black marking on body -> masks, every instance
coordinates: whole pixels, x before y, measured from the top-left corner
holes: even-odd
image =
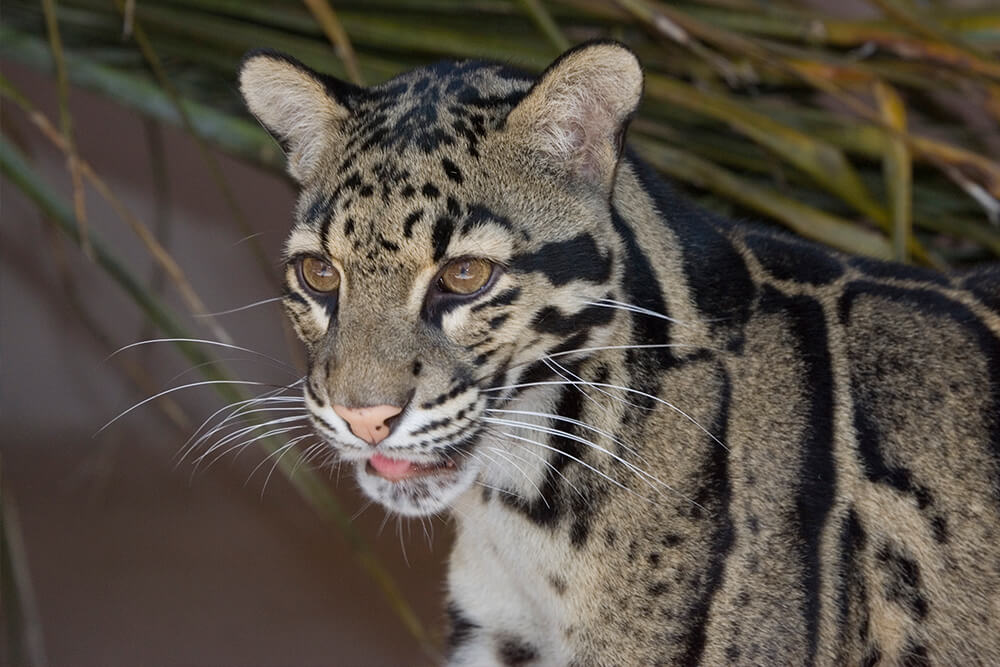
[[[624,265],[629,268],[624,273],[625,302],[669,317],[660,285],[649,259],[640,247],[633,231],[617,210],[612,209],[612,223],[625,248]],[[634,311],[630,313],[632,320],[632,339],[630,344],[663,345],[670,341],[671,322]],[[671,348],[667,347],[631,349],[626,351],[627,366],[631,369],[646,367],[658,367],[666,369],[674,365],[676,358]],[[659,387],[639,387],[632,383],[635,388],[656,395]]]
[[[468,641],[472,636],[481,626],[469,620],[454,602],[450,602],[447,607],[447,613],[449,620],[449,631],[447,641],[448,649],[452,652],[457,648]]]
[[[766,271],[776,279],[807,283],[815,285],[826,285],[836,280],[844,274],[844,268],[841,262],[829,252],[819,246],[768,234],[751,232],[746,235],[744,239],[748,248]]]
[[[435,199],[439,197],[440,193],[439,189],[433,184],[428,182],[422,187],[421,191],[424,196],[429,199]]]
[[[553,528],[563,513],[565,501],[562,497],[560,486],[566,467],[573,462],[573,458],[580,458],[582,444],[565,437],[552,435],[548,437],[548,445],[556,451],[547,454],[550,465],[545,468],[545,476],[539,487],[539,496],[529,501],[518,497],[502,496],[504,503],[524,513],[526,517],[539,526]],[[579,419],[583,408],[583,395],[572,386],[561,389],[560,397],[554,414],[571,419]],[[566,432],[574,432],[574,426],[570,424],[565,426]],[[552,424],[552,428],[561,428],[560,424]]]
[[[731,490],[728,452],[716,442],[706,436],[707,455],[699,478],[705,481],[695,501],[709,509],[716,521],[708,546],[709,561],[704,564],[705,573],[703,586],[697,586],[688,594],[697,597],[685,614],[689,620],[687,633],[678,641],[682,650],[678,664],[700,664],[707,638],[706,634],[707,622],[713,600],[722,584],[725,563],[733,543],[733,523],[730,514]],[[719,407],[718,412],[709,430],[724,443],[727,439],[732,395],[731,382],[724,367],[719,363],[718,371],[722,383],[718,399]]]
[[[561,596],[565,594],[568,586],[565,578],[557,574],[551,574],[548,578],[549,583],[557,595]]]
[[[682,246],[684,271],[691,294],[699,311],[704,314],[714,330],[730,329],[730,339],[739,345],[743,338],[742,328],[748,320],[756,292],[756,286],[740,253],[721,230],[733,227],[731,222],[717,218],[697,209],[680,197],[647,165],[637,160],[632,160],[632,165],[643,186],[653,199],[661,218],[676,235]]]
[[[885,570],[884,593],[886,599],[895,603],[907,610],[915,620],[923,620],[928,612],[928,603],[921,590],[921,581],[920,568],[916,561],[903,554],[885,543],[876,552],[876,558]]]
[[[804,581],[805,605],[804,616],[807,628],[808,663],[814,662],[819,638],[822,560],[822,530],[835,500],[837,472],[833,455],[834,401],[833,375],[828,336],[823,308],[814,298],[806,296],[787,296],[766,285],[762,290],[760,306],[763,312],[782,315],[795,337],[798,355],[805,368],[803,376],[810,380],[803,399],[808,401],[806,422],[808,431],[802,444],[798,491],[796,495],[797,525],[799,532]]]
[[[855,281],[846,286],[839,304],[840,323],[847,328],[855,300],[862,296],[871,296],[904,304],[916,312],[935,317],[946,318],[965,330],[971,342],[975,343],[983,355],[990,381],[989,388],[992,409],[986,413],[993,418],[987,426],[988,432],[987,438],[995,464],[993,474],[996,497],[1000,498],[1000,411],[1000,342],[993,333],[968,307],[941,294],[930,290],[898,287],[865,281]],[[887,484],[901,491],[913,493],[920,507],[928,505],[930,497],[926,489],[913,483],[911,473],[907,468],[890,464],[882,450],[883,436],[879,427],[864,408],[864,402],[858,398],[858,393],[866,388],[856,386],[851,388],[855,398],[854,422],[858,435],[858,448],[866,474],[873,481]],[[852,366],[852,383],[855,374]]]
[[[568,240],[547,243],[534,252],[516,256],[512,259],[510,267],[512,271],[523,273],[541,272],[554,286],[561,286],[577,280],[600,284],[607,282],[610,278],[612,263],[612,252],[602,254],[591,234],[585,233]]]
[[[442,158],[442,166],[446,175],[449,179],[457,184],[461,184],[464,182],[464,178],[460,170],[456,164],[447,158]]]
[[[501,664],[507,667],[522,667],[539,658],[538,650],[528,642],[510,635],[505,635],[497,638],[497,656]]]
[[[838,541],[840,561],[838,565],[837,602],[840,633],[840,654],[836,663],[845,664],[850,663],[850,650],[857,642],[863,645],[868,641],[868,622],[869,615],[865,577],[861,565],[861,558],[867,542],[866,533],[854,508],[850,507],[840,522],[840,532]],[[860,628],[861,634],[856,640],[848,635],[849,630],[855,627]]]

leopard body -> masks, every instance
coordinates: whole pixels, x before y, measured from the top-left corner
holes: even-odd
[[[450,511],[457,529],[448,577],[449,659],[452,665],[850,664],[1000,664],[1000,271],[947,274],[844,255],[765,228],[722,220],[687,203],[626,149],[621,137],[641,95],[641,71],[630,51],[603,41],[566,53],[538,79],[492,63],[446,61],[365,90],[325,77],[278,53],[254,52],[245,59],[240,82],[250,109],[284,145],[302,194],[288,245],[286,310],[310,353],[305,396],[314,425],[355,471],[363,491],[396,513],[413,516]],[[471,297],[436,292],[435,281],[445,263],[460,257],[486,258],[494,269],[488,284]],[[332,406],[402,405],[389,435],[374,447],[354,435]],[[305,255],[327,260],[341,275],[337,293],[317,296],[304,287],[294,261]],[[374,453],[429,466],[450,462],[442,472],[394,482],[372,472]]]

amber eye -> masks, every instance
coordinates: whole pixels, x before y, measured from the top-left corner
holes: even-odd
[[[486,260],[473,258],[464,258],[454,260],[447,264],[440,276],[438,282],[439,287],[445,291],[462,295],[472,294],[482,288],[489,280],[493,271],[493,264]]]
[[[317,292],[324,293],[329,293],[338,289],[340,285],[340,274],[329,262],[313,257],[305,257],[300,260],[300,272],[302,279],[308,287]]]

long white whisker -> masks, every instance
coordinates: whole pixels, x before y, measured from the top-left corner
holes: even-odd
[[[140,341],[121,347],[106,357],[104,362],[124,351],[135,347],[158,343],[194,343],[220,347],[245,352],[268,359],[285,367],[290,369],[294,368],[285,362],[260,352],[244,347],[212,340],[188,338],[159,338]]]
[[[252,479],[253,475],[271,459],[287,448],[294,446],[297,443],[313,435],[314,434],[308,433],[307,434],[295,437],[280,447],[270,453],[252,469],[248,476],[244,486]]]
[[[165,390],[147,398],[134,405],[118,415],[107,423],[94,433],[94,438],[111,425],[134,410],[151,401],[174,392],[189,388],[207,385],[229,384],[236,385],[270,386],[270,383],[234,380],[207,380],[183,385]]]
[[[581,498],[584,498],[583,493],[555,466],[543,457],[532,450],[527,448],[521,448],[521,451],[534,457],[550,469],[557,475],[564,480],[569,487]],[[501,431],[493,430],[491,426],[490,434],[494,437],[497,437],[503,435]]]
[[[610,299],[600,299],[595,302],[586,302],[586,305],[590,305],[618,309],[636,313],[643,314],[660,319],[682,326],[689,327],[693,325],[676,319],[664,314],[631,304]]]
[[[229,453],[236,450],[242,451],[255,442],[262,439],[305,428],[309,428],[305,424],[277,429],[274,429],[258,435],[250,439],[231,446],[224,451],[220,453],[207,464],[206,468],[209,468]],[[207,452],[196,460],[195,470],[197,470],[203,460],[210,452]],[[214,451],[218,447],[213,447]]]
[[[217,449],[232,441],[241,437],[246,434],[262,428],[267,428],[279,424],[305,420],[309,417],[303,414],[289,417],[277,418],[263,422],[240,428],[221,439],[210,447],[200,456],[196,459],[196,463],[200,461]]]
[[[631,388],[605,383],[596,383],[588,381],[538,381],[540,382],[523,383],[482,389],[481,392],[487,392],[536,386],[575,385],[580,384],[588,386],[609,388],[643,396],[664,405],[682,415],[694,425],[727,451],[730,451],[728,446],[712,434],[693,418],[678,407],[656,396]]]
[[[279,396],[280,392],[285,391],[301,383],[303,378],[290,385],[262,393],[254,397],[230,403],[213,412],[189,437],[181,450],[180,463],[194,445],[190,445],[199,434],[217,415],[230,408],[234,410],[216,426],[211,430],[216,431],[219,426],[227,422],[246,408],[256,404],[272,402],[276,403],[289,402],[295,402],[304,403],[304,398],[300,396],[293,397],[287,396]]]
[[[289,450],[298,442],[313,435],[311,432],[291,440],[283,446],[275,450],[276,453],[280,452],[274,462],[265,479],[261,489],[261,498],[262,498],[269,482],[275,471],[280,464],[282,459]],[[297,462],[296,465],[293,470],[297,467]],[[272,453],[269,457],[273,455]]]
[[[637,451],[615,436],[610,433],[579,420],[549,413],[517,410],[513,410],[493,408],[485,408],[487,412],[512,414],[542,417],[572,424],[579,427],[603,436],[622,447],[628,452],[641,459],[643,458]]]
[[[705,509],[695,501],[685,496],[668,484],[621,457],[589,440],[561,430],[520,421],[499,419],[484,417],[484,421],[510,427],[520,428],[565,438],[578,442],[603,453],[622,464],[637,475],[653,488],[649,481],[655,482],[684,500],[700,508]]]
[[[243,306],[239,307],[212,313],[199,314],[195,317],[211,317],[225,315],[250,309],[265,304],[283,300],[284,297],[278,296],[259,301]]]
[[[497,448],[490,448],[494,453],[504,459],[512,466],[521,473],[528,482],[535,490],[547,508],[551,507],[547,499],[546,499],[537,485],[523,469],[510,459],[508,455],[513,455],[513,452],[504,452]],[[524,462],[527,463],[524,459],[520,459]],[[484,452],[483,456],[488,456]]]

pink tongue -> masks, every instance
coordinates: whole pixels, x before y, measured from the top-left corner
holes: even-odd
[[[391,481],[397,481],[404,478],[412,465],[410,461],[390,459],[380,454],[374,454],[368,461],[376,471],[383,477]]]

